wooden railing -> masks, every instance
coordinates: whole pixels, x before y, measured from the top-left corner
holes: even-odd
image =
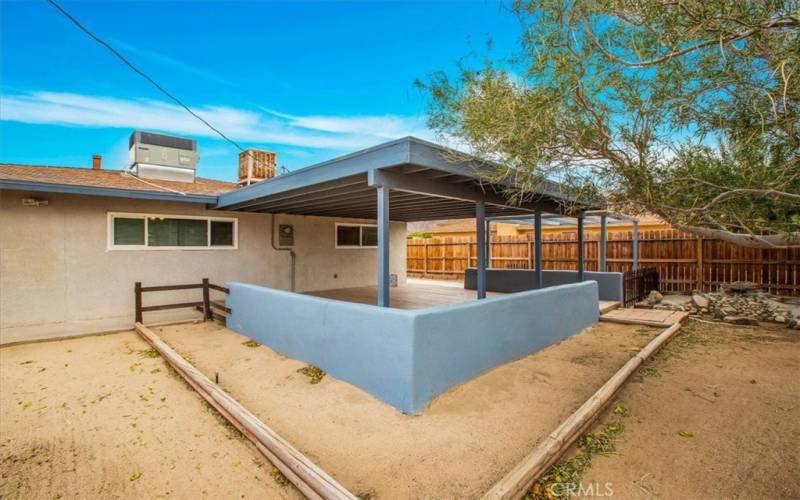
[[[228,294],[228,288],[210,283],[208,278],[203,278],[201,283],[151,286],[143,287],[141,282],[136,282],[134,287],[135,301],[135,321],[143,324],[143,313],[154,311],[184,308],[193,308],[203,312],[204,320],[218,320],[224,324],[226,320],[225,316],[230,314],[231,310],[220,302],[211,300],[210,291],[213,290]],[[191,289],[202,289],[202,300],[196,301],[143,306],[143,293],[167,291],[186,290]]]

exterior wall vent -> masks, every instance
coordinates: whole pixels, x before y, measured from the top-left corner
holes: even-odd
[[[140,131],[134,131],[129,138],[129,157],[130,161],[129,172],[142,178],[183,182],[194,182],[196,174],[196,167],[199,159],[195,140]]]

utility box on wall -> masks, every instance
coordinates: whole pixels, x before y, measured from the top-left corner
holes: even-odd
[[[285,224],[281,224],[279,227],[279,246],[294,246],[294,230],[293,225]]]

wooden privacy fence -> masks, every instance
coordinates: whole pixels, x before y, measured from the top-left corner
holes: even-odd
[[[209,278],[203,278],[201,283],[170,285],[150,286],[144,287],[141,282],[136,282],[134,287],[135,303],[135,321],[143,324],[143,312],[184,308],[193,308],[203,312],[205,320],[217,320],[225,324],[227,315],[232,311],[221,302],[211,300],[209,291],[213,290],[229,294],[229,288],[209,283]],[[184,290],[189,289],[202,289],[202,300],[198,301],[143,306],[143,293],[150,292]]]
[[[762,249],[736,246],[724,241],[700,238],[674,230],[639,230],[639,268],[655,267],[660,278],[661,291],[688,292],[693,290],[716,291],[721,284],[737,281],[759,282],[765,291],[779,295],[800,296],[800,249]],[[475,237],[435,237],[428,239],[416,238],[407,240],[407,270],[409,276],[445,279],[463,279],[464,269],[477,266]],[[533,268],[533,243],[528,235],[492,237],[490,267],[529,269]],[[542,240],[544,269],[577,270],[576,232],[556,235],[545,235]],[[607,251],[607,271],[622,272],[632,270],[632,231],[608,232]],[[586,231],[584,247],[586,270],[593,271],[599,269],[599,232]]]

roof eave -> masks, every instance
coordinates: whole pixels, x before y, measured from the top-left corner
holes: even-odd
[[[15,180],[0,179],[0,189],[7,190],[41,192],[114,197],[133,199],[137,199],[207,204],[215,205],[218,201],[218,195],[185,194],[168,192],[161,192],[140,190],[77,185]]]

